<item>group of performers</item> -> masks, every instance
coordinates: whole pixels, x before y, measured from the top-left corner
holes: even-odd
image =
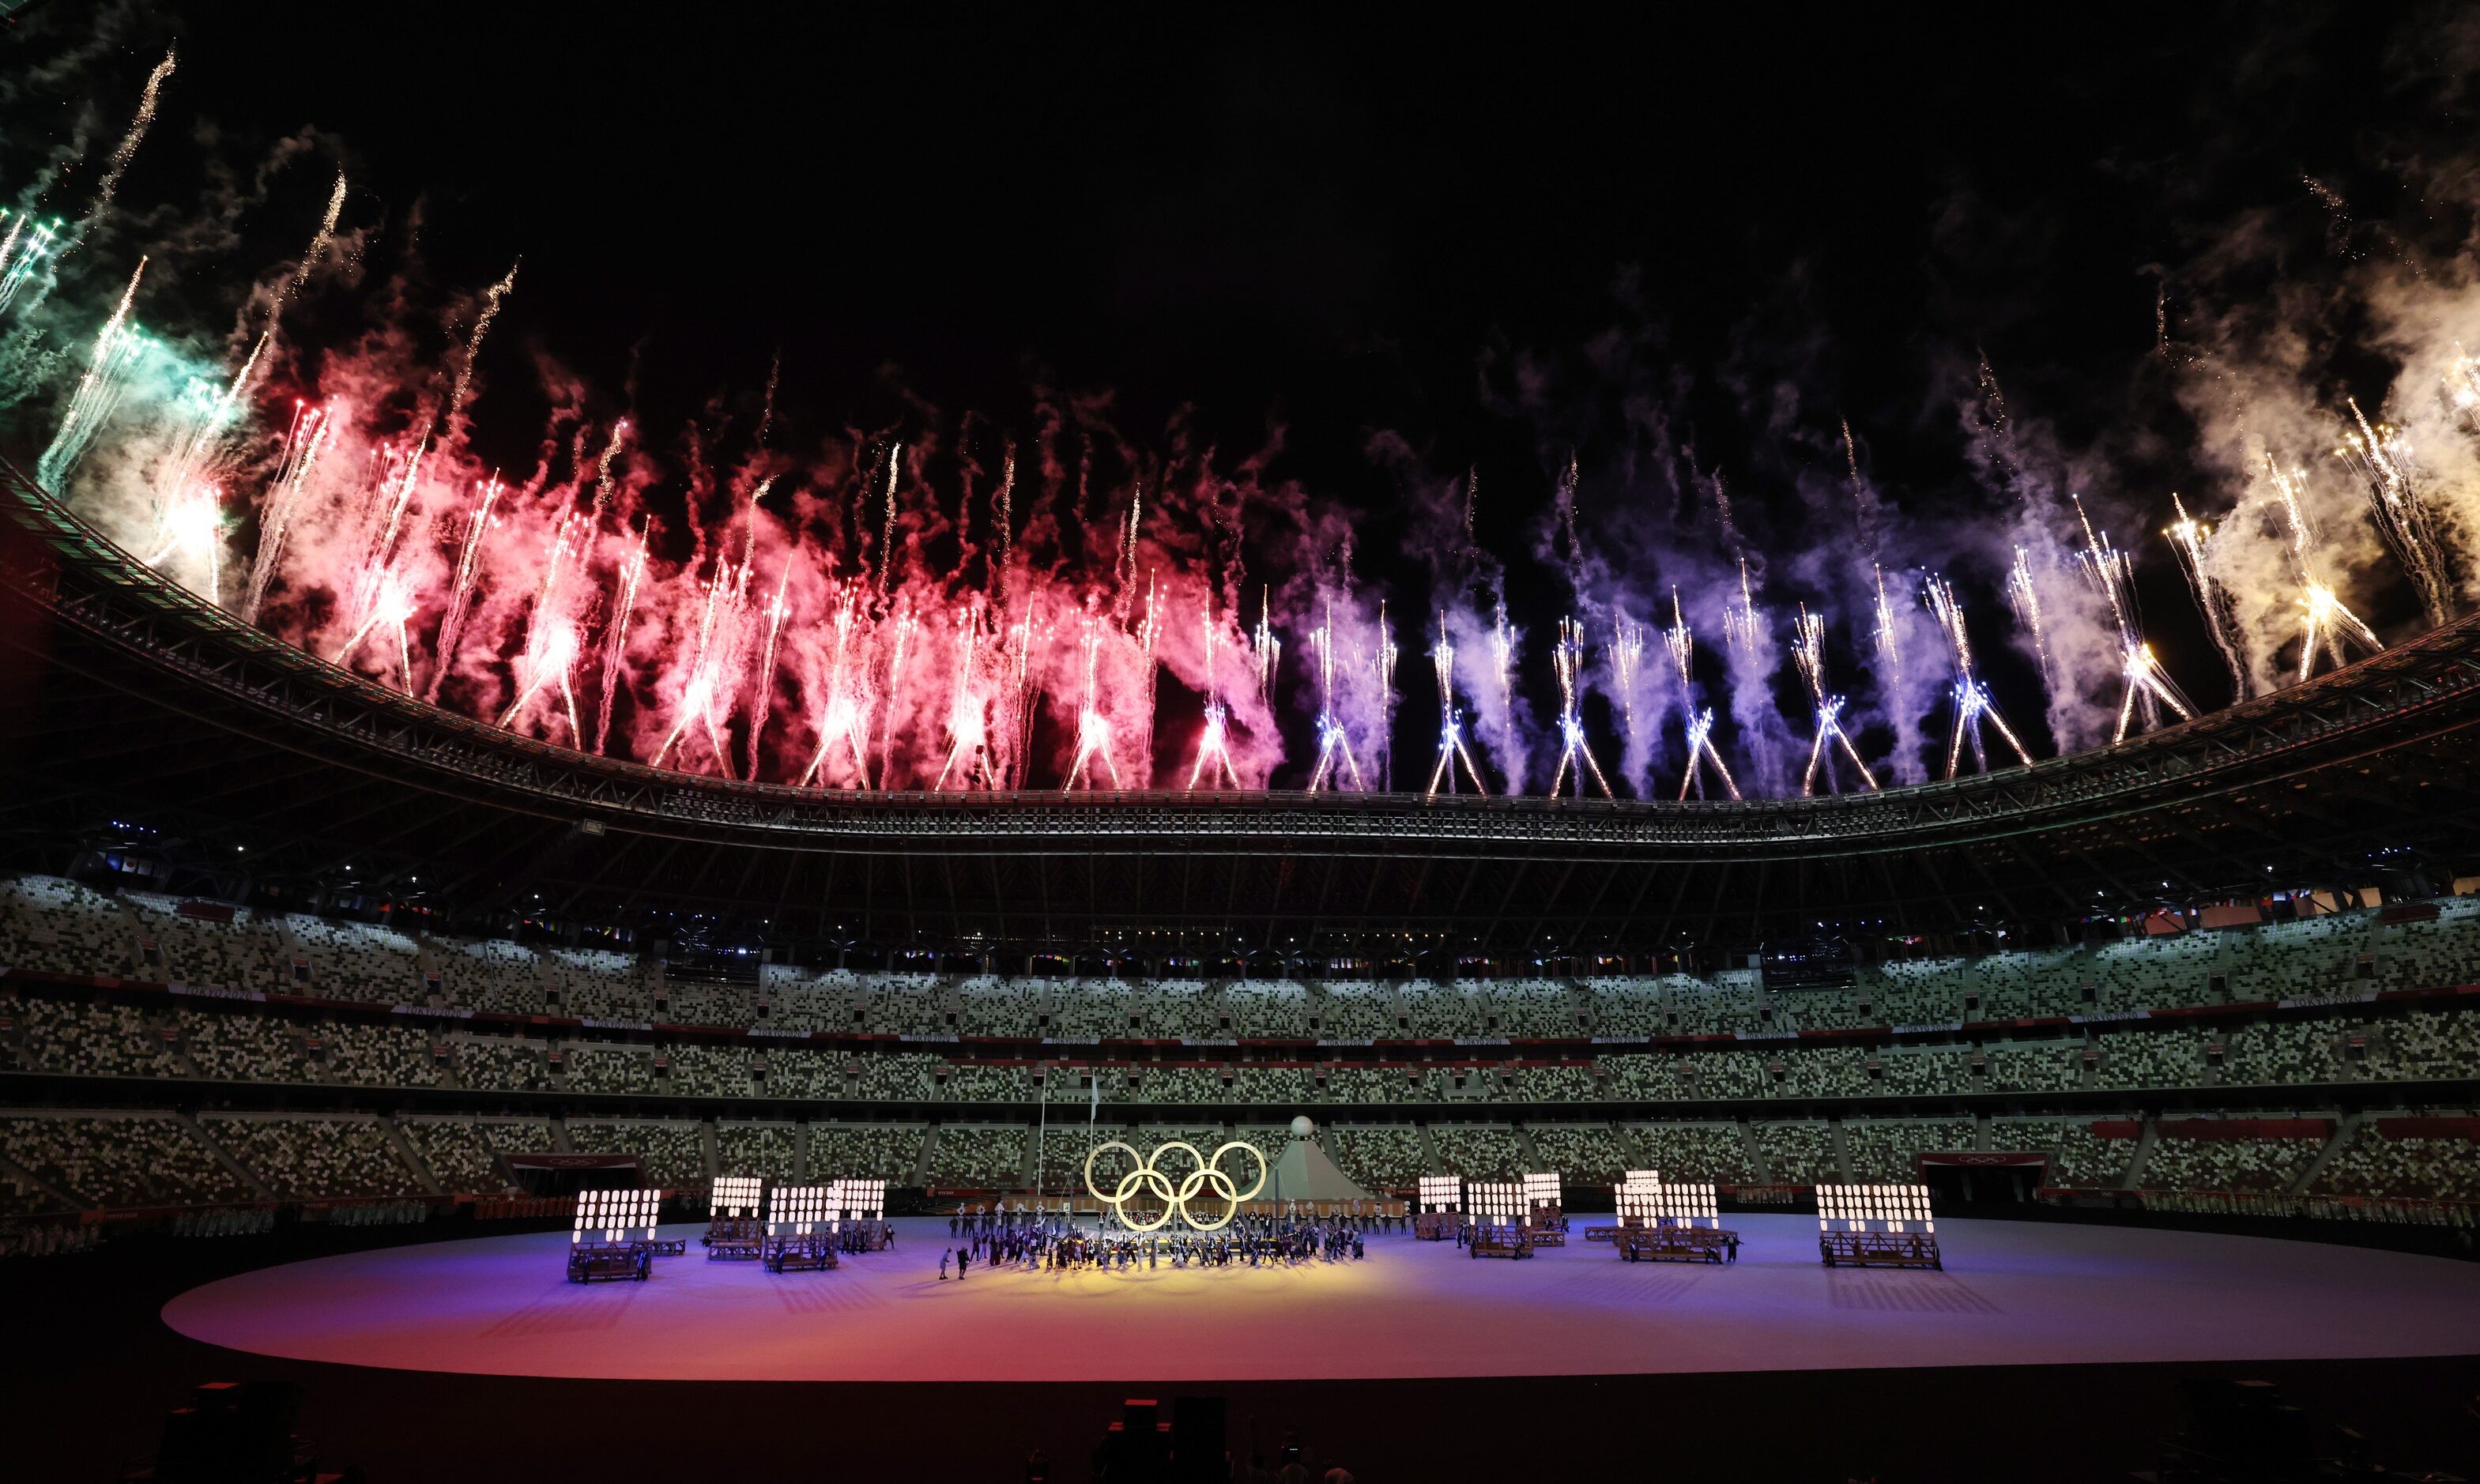
[[[1044,1271],[1154,1269],[1160,1267],[1292,1266],[1312,1261],[1340,1262],[1365,1258],[1366,1216],[1240,1216],[1226,1228],[1209,1232],[1138,1233],[1106,1225],[1098,1232],[1077,1230],[1067,1214],[1031,1211],[1008,1214],[1022,1219],[1000,1221],[993,1212],[987,1224],[969,1222],[961,1210],[954,1221],[963,1244],[941,1255],[940,1277],[947,1278],[951,1260],[960,1280],[975,1266]]]

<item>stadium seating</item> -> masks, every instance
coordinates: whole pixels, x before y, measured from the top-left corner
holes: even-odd
[[[2425,1199],[2480,1200],[2480,1140],[2470,1137],[2429,1137],[2390,1133],[2382,1119],[2363,1123],[2318,1171],[2309,1189],[2318,1194]]]
[[[1561,1173],[1567,1182],[1597,1187],[1616,1183],[1633,1164],[1623,1135],[1608,1125],[1533,1124],[1526,1128],[1543,1168]]]
[[[788,1124],[734,1123],[718,1121],[714,1128],[718,1175],[755,1175],[777,1181],[788,1181],[796,1172],[796,1143],[799,1130]]]
[[[669,1189],[704,1189],[710,1177],[700,1125],[676,1121],[611,1121],[569,1119],[566,1125],[570,1144],[581,1153],[637,1154],[649,1182]]]
[[[0,1066],[47,1081],[39,1102],[217,1108],[195,1123],[151,1109],[14,1115],[0,1199],[12,1204],[411,1196],[426,1187],[501,1189],[509,1143],[640,1154],[661,1183],[693,1188],[720,1168],[1014,1190],[1032,1160],[1030,1103],[1046,1099],[1054,1137],[1098,1104],[1143,1136],[1226,1116],[1272,1158],[1295,1111],[1320,1118],[1327,1150],[1364,1185],[1394,1190],[1440,1169],[1498,1174],[1539,1164],[1595,1183],[1640,1163],[1721,1184],[1904,1177],[1924,1148],[1978,1148],[2051,1154],[2048,1182],[2071,1189],[2471,1198],[2470,1141],[2352,1123],[2329,1156],[2314,1138],[2211,1139],[2142,1113],[2165,1105],[2235,1119],[2301,1108],[2327,1121],[2367,1100],[2315,1089],[2403,1084],[2397,1098],[2465,1100],[2480,1063],[2480,997],[2440,993],[2480,977],[2480,899],[2453,899],[2396,913],[2357,908],[2250,928],[1859,964],[1841,988],[1783,990],[1755,970],[1474,980],[1226,979],[894,973],[765,963],[749,983],[694,979],[658,955],[452,935],[15,875],[0,886]],[[284,1114],[225,1113],[213,1084],[279,1084]],[[1054,1189],[1082,1162],[1082,1134],[1045,1141],[1039,1173]],[[919,1122],[846,1123],[855,1099],[885,1118],[945,1118],[926,1164]],[[2040,1112],[2048,1093],[2080,1091],[2077,1115]],[[828,1044],[778,1032],[917,1038]],[[1658,1045],[1593,1045],[1585,1038],[1666,1037]]]
[[[0,1115],[0,1153],[80,1206],[131,1208],[251,1200],[258,1194],[248,1182],[225,1167],[193,1126],[173,1115],[147,1113],[72,1113]]]
[[[928,1186],[982,1190],[1014,1190],[1020,1184],[1027,1155],[1029,1131],[1018,1126],[1003,1127],[946,1125],[938,1129],[929,1163],[926,1182]]]
[[[379,1123],[372,1118],[209,1113],[201,1116],[200,1126],[280,1199],[424,1194],[423,1187],[390,1142]]]
[[[1841,1124],[1845,1172],[1851,1181],[1862,1183],[1913,1183],[1921,1177],[1915,1156],[1924,1152],[1968,1151],[1976,1147],[1976,1131],[1973,1122],[1957,1120],[1889,1120],[1847,1119]]]
[[[1350,1125],[1330,1128],[1323,1137],[1322,1147],[1341,1171],[1366,1190],[1381,1191],[1413,1187],[1423,1173],[1439,1173],[1423,1152],[1420,1131],[1408,1127]]]
[[[922,1127],[813,1123],[809,1129],[809,1169],[813,1179],[822,1181],[847,1176],[887,1180],[896,1186],[914,1184],[923,1140]]]

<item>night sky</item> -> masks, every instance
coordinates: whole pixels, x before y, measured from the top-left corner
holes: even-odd
[[[2372,31],[2355,8],[2145,7],[2023,18],[2002,7],[1930,14],[1661,12],[1619,23],[1483,13],[1405,18],[876,14],[794,6],[553,6],[139,7],[119,13],[90,104],[109,134],[165,43],[181,49],[163,143],[140,158],[123,201],[176,218],[217,159],[242,174],[301,130],[353,177],[352,221],[384,221],[395,253],[417,219],[420,275],[469,292],[523,257],[522,281],[485,360],[478,422],[530,448],[534,358],[552,356],[650,427],[752,413],[776,353],[787,446],[977,413],[1002,432],[1021,424],[1034,391],[1110,399],[1110,421],[1141,446],[1184,415],[1234,458],[1282,439],[1269,473],[1352,514],[1361,573],[1418,603],[1422,521],[1369,442],[1391,429],[1441,484],[1479,472],[1481,542],[1508,561],[1510,606],[1538,634],[1566,601],[1559,570],[1528,554],[1548,540],[1553,480],[1573,453],[1586,538],[1648,525],[1704,564],[1642,575],[1648,589],[1753,551],[1782,611],[1817,568],[1854,556],[1838,424],[1847,420],[1908,562],[1939,562],[1967,588],[2000,700],[2040,733],[2031,669],[2008,644],[1992,516],[2015,498],[1974,473],[1962,413],[1984,355],[2015,418],[2059,450],[2053,484],[2080,490],[2138,555],[2149,627],[2179,679],[2208,705],[2230,698],[2158,528],[2170,491],[2200,488],[2156,329],[2157,302],[2177,320],[2234,223],[2258,222],[2303,276],[2368,248],[2302,180],[2330,184],[2360,217],[2417,216],[2394,166],[2411,143],[2459,127],[2437,89],[2408,80],[2430,48],[2417,12]],[[233,285],[293,250],[330,165],[273,188],[287,209],[242,215],[230,249],[188,262],[205,330],[229,322]],[[38,57],[87,25],[87,6],[47,0],[0,43]],[[18,100],[9,174],[75,110]],[[1709,491],[1650,451],[1662,440],[1733,491],[1736,531],[1721,531]],[[1407,645],[1405,738],[1430,728],[1417,637]],[[1253,575],[1277,577],[1299,556],[1272,539],[1252,553]],[[1838,611],[1836,652],[1855,666],[1858,640]],[[2396,633],[2415,609],[2371,613]]]

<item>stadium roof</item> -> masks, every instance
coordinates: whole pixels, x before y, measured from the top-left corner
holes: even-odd
[[[1401,948],[1491,954],[1623,952],[1845,933],[1943,933],[2255,896],[2271,885],[2358,884],[2411,871],[2436,880],[2472,862],[2480,789],[2469,728],[2480,718],[2480,615],[2462,620],[2334,673],[2119,745],[1950,782],[1820,799],[1668,803],[1299,793],[831,793],[651,769],[519,737],[388,690],[244,624],[137,563],[0,460],[0,823],[23,862],[43,862],[133,825],[197,870],[237,857],[257,879],[336,883],[469,908],[537,909],[572,920],[642,921],[652,912],[700,912],[777,935],[924,946],[1089,945],[1161,934],[1163,947],[1382,954]]]

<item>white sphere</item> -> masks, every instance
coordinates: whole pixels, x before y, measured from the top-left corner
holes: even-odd
[[[1305,1115],[1296,1115],[1289,1126],[1292,1138],[1305,1139],[1312,1137],[1315,1132],[1315,1126],[1312,1120]]]

